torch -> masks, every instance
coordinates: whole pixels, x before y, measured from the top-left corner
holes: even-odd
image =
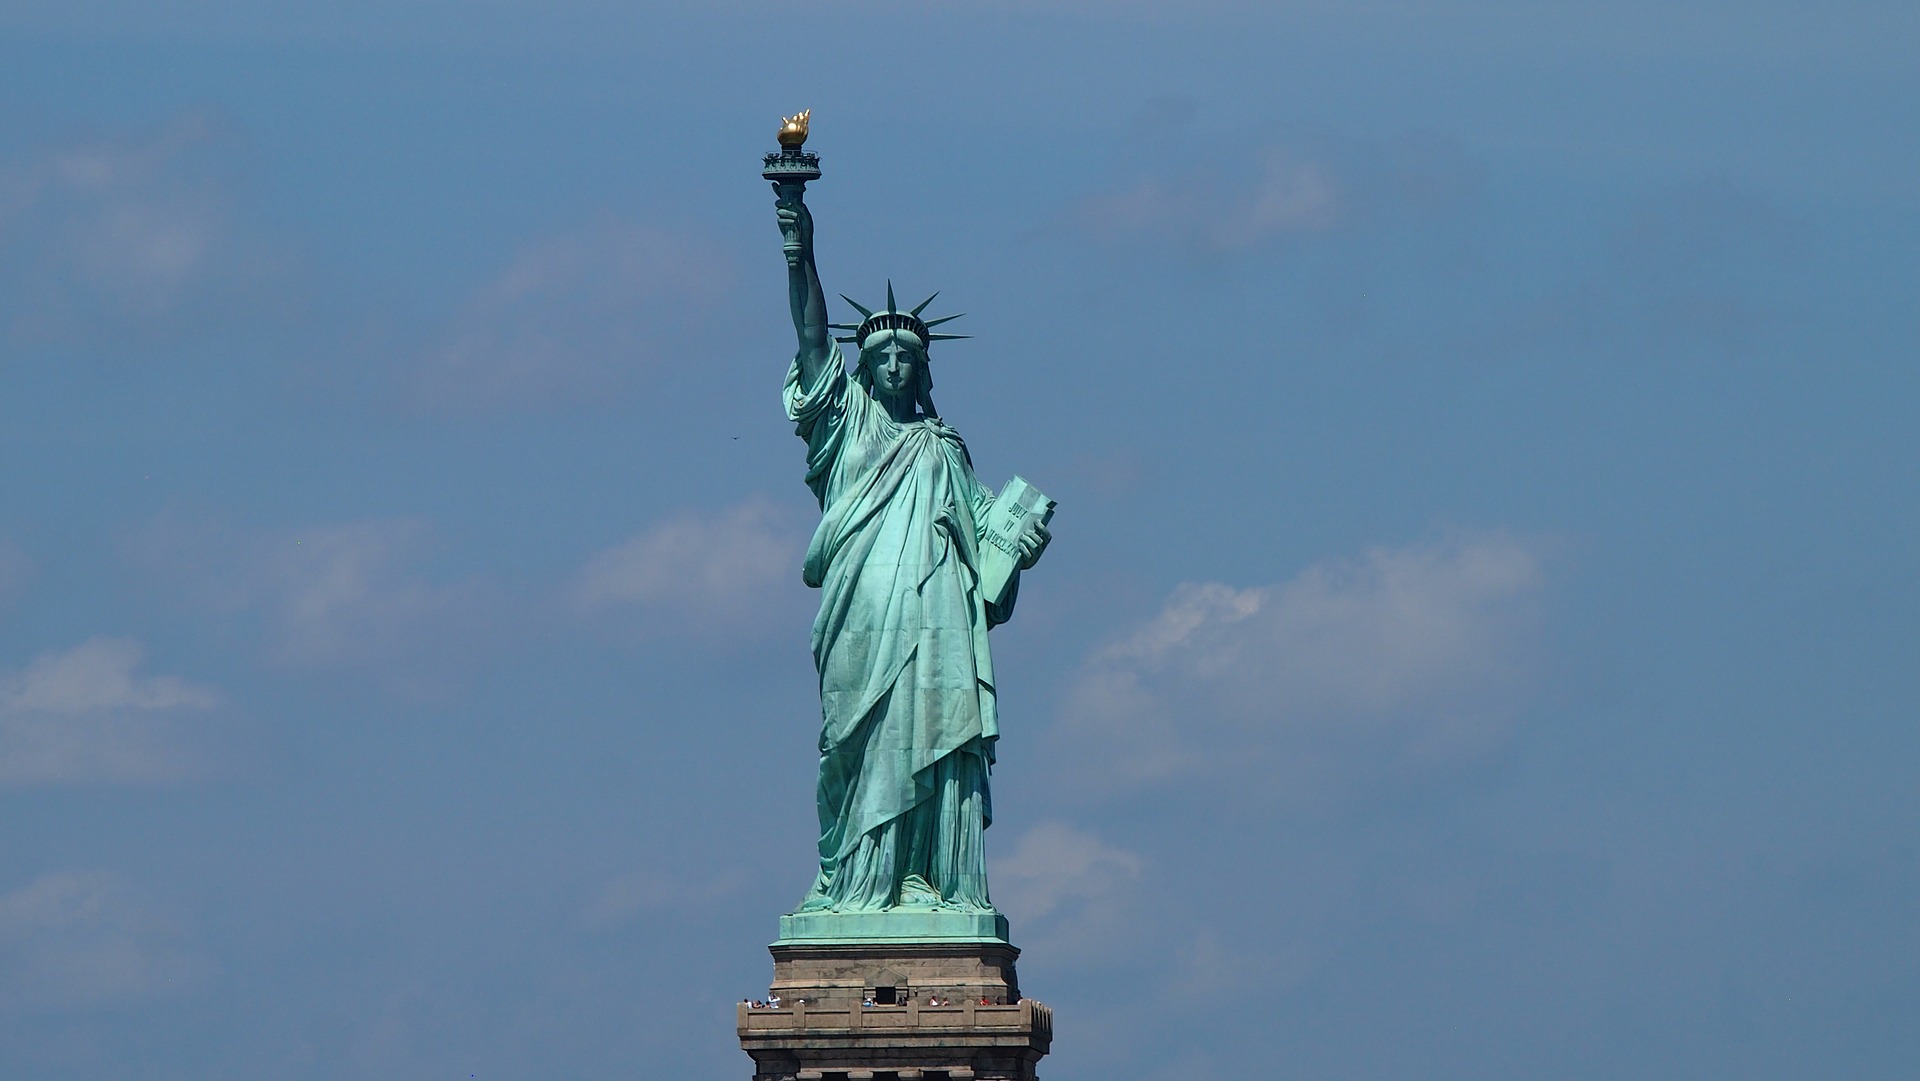
[[[817,155],[802,149],[808,134],[810,109],[784,118],[777,137],[781,150],[764,155],[763,177],[772,183],[777,196],[783,203],[798,204],[803,198],[805,184],[821,176]],[[783,247],[790,263],[799,258],[801,243],[796,229],[784,233]]]

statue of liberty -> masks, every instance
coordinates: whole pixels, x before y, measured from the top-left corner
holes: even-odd
[[[817,798],[820,828],[818,876],[796,914],[938,912],[991,913],[981,836],[992,818],[988,779],[999,728],[988,629],[1010,618],[1021,571],[1033,567],[1050,541],[1045,514],[1010,515],[975,475],[965,443],[934,408],[928,347],[951,336],[931,330],[948,319],[921,318],[932,298],[908,310],[897,305],[889,282],[884,309],[853,304],[860,322],[830,325],[814,258],[814,226],[801,183],[777,177],[768,158],[789,271],[789,299],[799,346],[784,381],[785,412],[806,444],[806,479],[823,512],[806,554],[803,579],[823,594],[811,636],[823,704]],[[800,158],[792,121],[781,135],[789,158]],[[851,373],[838,342],[859,350]],[[803,140],[805,117],[795,118]]]

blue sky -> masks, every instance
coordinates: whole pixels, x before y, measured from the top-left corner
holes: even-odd
[[[935,349],[938,400],[990,485],[1018,472],[1059,500],[1054,544],[995,640],[1004,719],[989,867],[1023,956],[1022,986],[1058,1011],[1050,1080],[1293,1075],[1348,1079],[1906,1077],[1920,1051],[1920,663],[1917,484],[1920,16],[1894,4],[1000,4],[222,3],[16,0],[0,12],[0,1007],[0,1071],[11,1079],[745,1076],[730,1003],[765,990],[768,939],[810,879],[815,698],[799,560],[814,513],[777,390],[792,347],[770,194],[756,174],[781,113],[813,108],[821,275],[831,293],[932,292],[975,338]]]

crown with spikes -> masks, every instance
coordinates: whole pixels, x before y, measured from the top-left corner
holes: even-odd
[[[864,317],[860,324],[829,324],[830,329],[854,331],[851,336],[836,336],[836,341],[852,344],[862,343],[873,332],[886,330],[904,330],[913,333],[924,343],[940,340],[965,339],[971,335],[943,334],[931,332],[931,328],[961,317],[959,314],[924,321],[920,315],[937,296],[937,292],[908,311],[898,310],[890,279],[887,284],[886,309],[878,311],[872,310],[841,294],[843,298]]]

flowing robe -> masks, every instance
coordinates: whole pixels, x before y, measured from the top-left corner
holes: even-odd
[[[807,480],[823,511],[803,565],[805,582],[823,593],[812,636],[823,707],[818,788],[820,871],[801,911],[874,911],[902,905],[990,910],[980,834],[992,820],[987,781],[998,730],[987,628],[1010,616],[1014,590],[1002,605],[986,605],[978,588],[979,527],[993,495],[978,482],[960,435],[936,418],[897,423],[846,370],[838,348],[809,386],[796,358],[783,390],[787,412],[807,446]]]

